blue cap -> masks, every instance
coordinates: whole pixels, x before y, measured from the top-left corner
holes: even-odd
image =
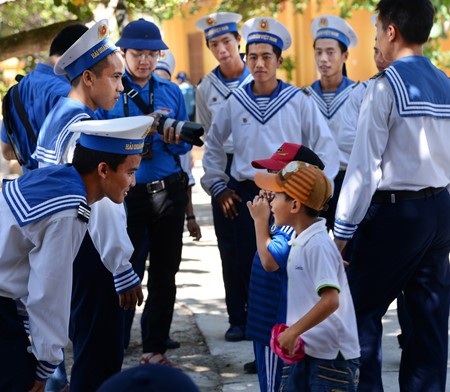
[[[172,53],[168,50],[164,50],[160,52],[160,55],[155,67],[155,70],[160,69],[165,70],[171,76],[172,76],[175,68],[175,59]]]
[[[148,50],[156,51],[168,49],[167,45],[163,42],[159,28],[155,24],[144,19],[141,18],[136,21],[130,22],[123,30],[121,38],[117,41],[116,45],[125,49]]]
[[[200,392],[200,390],[188,376],[180,370],[166,365],[149,365],[147,364],[134,367],[123,371],[113,376],[102,384],[96,392],[177,392],[181,391],[186,392]]]
[[[55,65],[54,70],[55,74],[67,74],[72,81],[86,70],[90,68],[111,53],[119,50],[109,38],[108,21],[105,19],[98,22],[87,31],[60,57]]]
[[[68,128],[69,131],[81,133],[78,143],[85,147],[93,150],[111,153],[129,155],[142,153],[144,145],[144,140],[155,118],[148,116],[135,116],[129,117],[106,120],[87,120],[71,124]]]
[[[235,32],[238,33],[238,22],[243,18],[240,14],[228,12],[220,12],[216,13],[210,14],[196,21],[195,25],[197,29],[202,31],[205,33],[205,37],[207,41],[210,39],[223,34]]]
[[[355,32],[351,26],[343,19],[339,17],[331,15],[324,15],[316,18],[313,22],[311,28],[314,39],[315,42],[317,39],[328,38],[334,39],[344,44],[347,48],[351,48],[356,46],[358,42],[358,39]]]
[[[273,45],[279,48],[283,51],[289,48],[292,41],[290,33],[284,25],[273,18],[264,17],[262,18],[254,18],[247,21],[242,27],[242,37],[246,40],[247,44],[256,43],[265,43]]]
[[[188,75],[187,76],[186,72],[180,71],[176,76],[176,80],[181,83],[186,82],[189,80]]]

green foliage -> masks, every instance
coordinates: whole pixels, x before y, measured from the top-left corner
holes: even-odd
[[[289,55],[287,56],[283,56],[283,63],[281,67],[281,69],[285,71],[286,77],[286,81],[287,83],[291,83],[294,79],[293,72],[294,71],[296,67],[295,66],[296,62],[294,56]]]
[[[448,39],[445,22],[450,20],[450,0],[431,0],[435,8],[435,22],[431,32],[429,41],[424,48],[424,55],[430,58],[435,65],[440,68],[450,68],[450,54],[442,51],[442,48],[439,39]],[[337,5],[340,11],[340,16],[344,18],[350,17],[353,10],[364,9],[375,12],[376,6],[379,0],[338,0]]]
[[[14,0],[0,5],[0,38],[20,32],[74,18],[85,20],[92,19],[94,9],[100,5],[108,7],[110,0]],[[119,4],[130,15],[141,13],[150,15],[158,20],[167,20],[177,16],[183,17],[182,9],[191,14],[195,14],[199,12],[201,5],[210,4],[209,12],[220,11],[238,12],[243,15],[243,20],[258,16],[269,15],[275,17],[285,9],[288,2],[292,5],[296,12],[302,13],[310,2],[310,0],[221,0],[217,9],[215,1],[191,0],[119,0]],[[426,55],[430,57],[434,63],[440,67],[450,67],[450,54],[442,52],[438,38],[448,38],[445,29],[445,21],[450,21],[450,0],[432,0],[436,10],[436,19],[432,32],[430,42],[425,49]],[[346,18],[350,17],[352,12],[359,9],[366,9],[374,12],[378,0],[335,0],[336,7],[342,17]],[[24,60],[26,71],[33,68],[37,57],[29,56]],[[295,65],[288,60],[284,64],[288,77],[292,74]],[[315,0],[319,10],[324,0]]]
[[[57,22],[73,18],[72,12],[68,8],[66,4],[62,4],[58,5],[58,0],[41,0],[37,1],[23,0],[17,0],[6,3],[0,7],[0,37],[14,34]]]

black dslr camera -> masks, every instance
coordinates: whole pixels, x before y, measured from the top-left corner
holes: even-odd
[[[179,134],[181,139],[182,140],[190,144],[198,146],[202,146],[204,143],[200,138],[204,133],[204,129],[202,125],[197,123],[186,121],[180,121],[170,118],[159,112],[154,112],[159,114],[157,118],[156,118],[159,124],[156,128],[159,134],[163,134],[166,128],[173,127],[175,131],[175,134]]]

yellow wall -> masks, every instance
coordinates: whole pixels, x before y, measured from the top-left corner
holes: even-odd
[[[291,33],[293,41],[291,48],[284,52],[284,56],[289,55],[295,59],[296,67],[294,74],[293,84],[300,86],[308,85],[318,78],[314,63],[313,42],[310,28],[312,20],[319,15],[329,14],[338,15],[339,11],[335,6],[336,0],[323,0],[321,9],[319,11],[315,0],[306,7],[304,14],[295,13],[291,2],[287,1],[282,12],[278,14],[277,19],[285,25]],[[195,60],[200,63],[189,64],[188,34],[199,32],[194,25],[196,20],[209,13],[214,12],[210,1],[208,6],[204,6],[197,14],[192,16],[186,12],[185,18],[177,18],[164,22],[161,27],[164,32],[164,40],[174,54],[177,62],[175,73],[182,70],[189,72],[192,67],[201,66],[205,75],[216,66],[217,62],[206,47],[204,39],[201,43],[204,47],[203,56]],[[358,46],[350,50],[347,65],[348,76],[354,80],[366,80],[377,72],[373,59],[373,48],[375,33],[375,29],[370,20],[371,12],[363,10],[353,12],[352,18],[347,20],[355,30],[359,40]],[[450,39],[442,42],[444,50],[450,50]],[[241,52],[245,51],[245,42],[241,43]],[[279,77],[286,78],[281,71]]]

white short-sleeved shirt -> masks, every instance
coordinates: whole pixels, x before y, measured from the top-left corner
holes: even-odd
[[[334,287],[339,290],[339,308],[326,319],[301,335],[305,343],[305,350],[306,354],[315,358],[332,360],[336,358],[340,352],[346,359],[360,358],[360,351],[355,312],[342,258],[332,240],[328,235],[324,218],[316,222],[291,240],[291,250],[289,255],[287,268],[288,278],[287,325],[293,325],[316,305],[320,298],[318,293],[321,288],[328,286]]]

